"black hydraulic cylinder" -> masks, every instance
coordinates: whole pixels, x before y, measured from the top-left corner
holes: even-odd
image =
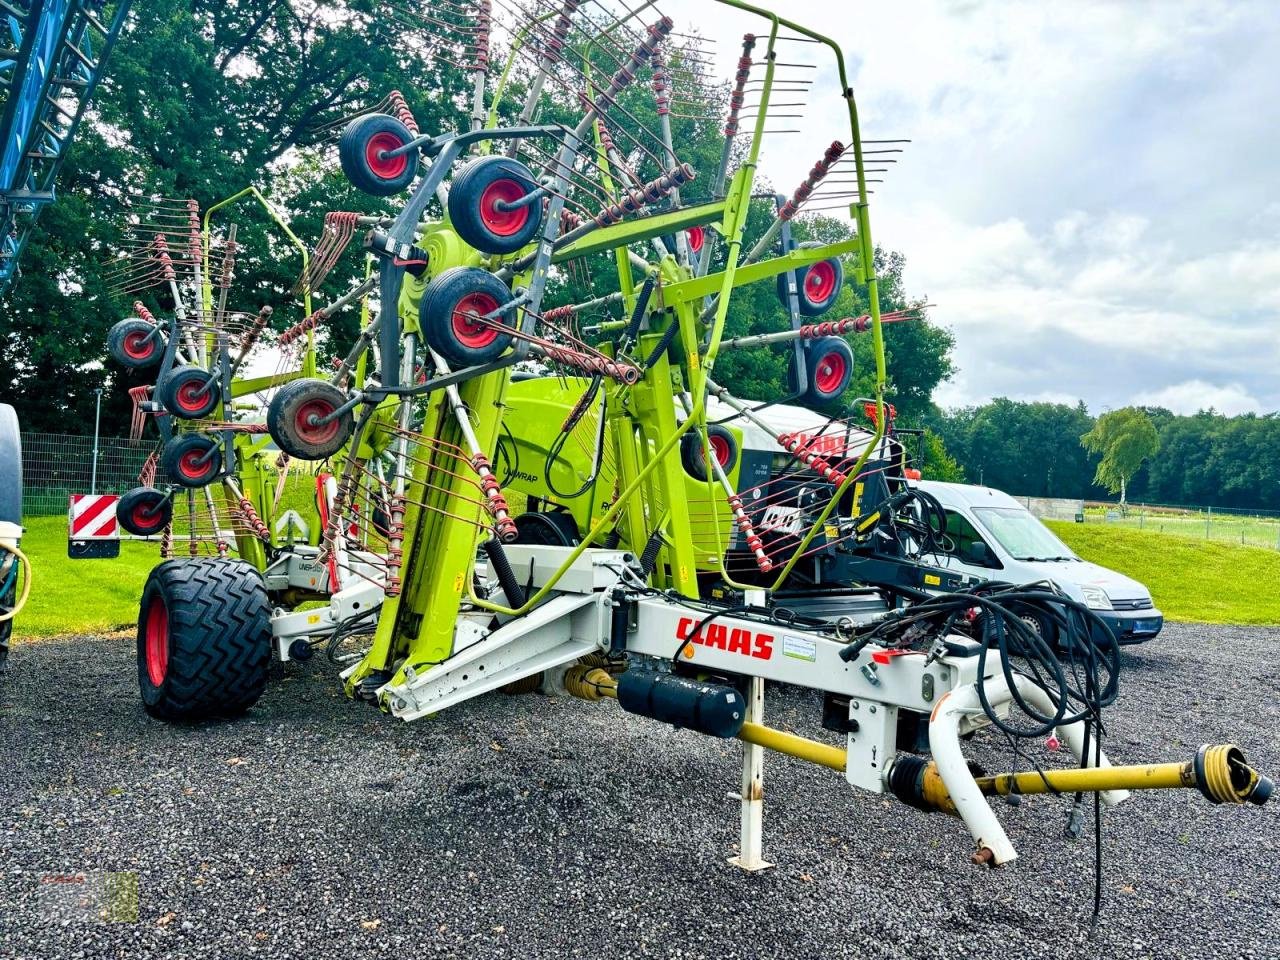
[[[731,686],[703,682],[667,674],[628,671],[618,678],[617,700],[624,710],[714,737],[731,738],[739,733],[745,720],[747,705],[742,695]]]

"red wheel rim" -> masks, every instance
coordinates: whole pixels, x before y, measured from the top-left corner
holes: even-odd
[[[331,402],[322,398],[315,398],[304,402],[298,407],[295,417],[295,431],[304,442],[314,445],[322,445],[330,441],[338,435],[341,423],[336,419],[323,423],[312,423],[313,418],[319,419],[330,415],[336,410]]]
[[[816,388],[824,395],[831,395],[840,390],[843,385],[847,370],[846,358],[840,353],[832,351],[819,359],[814,379]]]
[[[132,331],[123,338],[123,351],[129,357],[136,360],[146,360],[154,353],[154,341],[149,339],[149,334],[144,331]]]
[[[203,448],[186,451],[179,459],[178,468],[185,478],[195,481],[199,481],[211,473],[214,465],[212,455],[207,460],[203,459],[209,451]]]
[[[703,227],[697,226],[686,231],[686,237],[690,251],[695,254],[700,252],[704,244],[705,236],[705,232]]]
[[[166,677],[169,654],[169,629],[166,606],[158,596],[153,599],[149,608],[144,630],[145,663],[148,677],[153,686],[160,687]]]
[[[130,518],[135,529],[146,531],[159,528],[164,524],[160,522],[162,518],[159,513],[159,504],[145,503],[137,503],[130,512]]]
[[[211,389],[207,380],[189,380],[179,385],[174,398],[182,412],[190,414],[199,414],[205,410],[210,399]]]
[[[452,324],[455,337],[462,345],[472,348],[483,348],[493,343],[499,335],[499,330],[478,318],[497,309],[499,303],[492,295],[477,292],[462,297],[453,308]]]
[[[525,187],[519,181],[512,179],[499,179],[489,184],[481,194],[479,214],[484,227],[494,234],[504,237],[515,235],[526,225],[530,217],[530,207],[526,206],[505,210],[499,208],[500,203],[509,204],[519,200],[526,195]]]
[[[709,438],[711,449],[719,465],[723,468],[727,467],[731,456],[731,449],[729,441],[724,437],[718,434],[712,434]]]
[[[408,167],[409,160],[407,153],[394,156],[384,155],[403,146],[403,141],[394,133],[383,131],[374,134],[366,144],[365,151],[366,164],[373,175],[383,180],[392,180],[402,175]]]
[[[836,271],[834,265],[829,261],[823,261],[810,266],[805,276],[804,287],[804,293],[807,300],[813,304],[825,303],[834,293],[836,286]]]

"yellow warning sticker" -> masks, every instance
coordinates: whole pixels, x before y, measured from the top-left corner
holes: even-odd
[[[941,581],[939,576],[931,574],[925,574],[923,578],[926,585],[935,586],[940,586]]]

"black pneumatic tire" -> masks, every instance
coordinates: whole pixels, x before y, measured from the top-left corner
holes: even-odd
[[[172,500],[162,491],[152,487],[136,487],[123,494],[117,504],[116,514],[119,525],[127,532],[136,536],[151,536],[161,533],[171,520],[173,509]]]
[[[174,437],[163,446],[161,454],[161,464],[165,472],[174,483],[187,488],[201,488],[213,482],[222,471],[222,452],[217,439],[201,433],[186,433]]]
[[[267,413],[268,432],[278,447],[292,458],[309,461],[323,460],[337,453],[346,444],[354,430],[354,416],[350,410],[324,424],[314,424],[312,419],[330,416],[349,400],[344,391],[326,381],[310,378],[295,380],[280,388],[270,402]]]
[[[491,155],[470,160],[454,178],[448,196],[449,219],[454,229],[466,244],[486,254],[510,254],[531,243],[537,236],[543,222],[543,206],[541,198],[514,210],[499,210],[498,203],[516,201],[537,189],[537,181],[525,165],[514,159],[503,156]]]
[[[729,429],[720,424],[714,424],[707,427],[708,441],[717,460],[726,475],[731,474],[737,463],[739,452],[737,439]],[[701,435],[696,428],[692,428],[681,438],[681,461],[685,471],[697,481],[707,482],[707,466],[703,454]]]
[[[843,266],[838,256],[805,266],[795,270],[798,295],[799,313],[803,316],[817,316],[829,310],[835,303],[843,286]],[[780,274],[777,279],[777,295],[784,308],[788,308],[786,284],[786,274]],[[798,245],[798,249],[811,249],[823,245],[815,242],[806,242]]]
[[[170,414],[180,419],[193,420],[209,416],[217,407],[221,398],[220,385],[216,376],[202,367],[189,365],[171,371],[161,378],[156,387],[156,397]]]
[[[166,347],[165,337],[151,324],[138,318],[129,318],[115,323],[108,333],[107,344],[109,354],[120,365],[133,370],[149,369],[162,361]]]
[[[153,569],[144,588],[138,623],[137,652],[139,686],[144,707],[151,716],[170,721],[194,721],[218,716],[231,717],[244,713],[261,697],[268,679],[271,640],[270,607],[265,587],[259,573],[245,561],[220,558],[169,560]]]
[[[428,345],[443,357],[455,371],[496,360],[512,342],[512,333],[479,323],[471,315],[484,316],[513,299],[510,289],[492,274],[474,267],[455,267],[440,274],[428,284],[421,299],[419,320]],[[511,324],[515,318],[505,313],[502,318],[503,324]]]
[[[409,143],[414,137],[410,130],[398,119],[389,115],[375,113],[357,117],[346,125],[339,141],[339,157],[342,170],[352,184],[363,192],[380,197],[392,196],[402,191],[412,183],[418,172],[418,154],[416,150],[394,157],[384,157],[384,153]]]
[[[847,389],[852,379],[854,368],[853,351],[847,341],[839,337],[823,337],[813,342],[808,348],[806,363],[808,381],[805,400],[815,404],[825,404],[833,402]]]

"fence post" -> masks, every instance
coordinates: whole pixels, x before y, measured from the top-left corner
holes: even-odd
[[[91,477],[91,494],[96,494],[97,473],[99,453],[100,417],[103,388],[96,388],[96,396],[95,425],[93,441]]]
[[[1212,507],[1208,505],[1206,515],[1206,540],[1210,539],[1210,529],[1212,517]]]

